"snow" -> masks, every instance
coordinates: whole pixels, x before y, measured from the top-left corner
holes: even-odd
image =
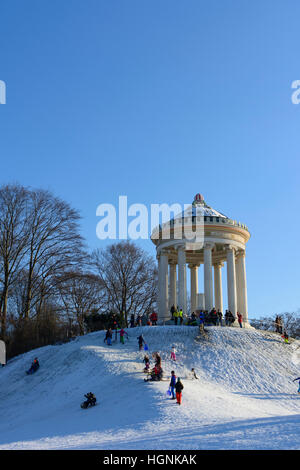
[[[123,345],[117,342],[108,347],[103,341],[105,332],[92,333],[65,344],[40,348],[12,359],[0,371],[0,449],[78,449],[82,450],[111,449],[183,450],[206,449],[300,449],[300,396],[297,392],[298,384],[292,380],[300,375],[300,342],[295,340],[287,346],[279,335],[258,330],[222,327],[207,327],[208,337],[197,337],[199,328],[184,326],[158,326],[127,329],[129,340]],[[142,333],[149,347],[149,353],[160,351],[166,381],[144,383],[143,362],[144,351],[138,351],[137,336]],[[173,368],[184,384],[183,401],[181,407],[167,396],[170,373]],[[80,404],[89,390],[96,394],[97,407],[81,410]],[[40,369],[30,377],[25,374],[35,356],[39,359]],[[177,363],[171,362],[170,355],[173,344],[176,349]],[[192,366],[198,375],[198,380],[188,378]]]

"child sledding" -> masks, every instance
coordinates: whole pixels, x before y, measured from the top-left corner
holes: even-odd
[[[35,358],[31,365],[30,369],[25,372],[27,373],[25,374],[30,375],[36,372],[39,368],[39,362],[37,358]]]
[[[155,366],[148,375],[148,377],[144,379],[145,382],[152,381],[161,381],[163,377],[163,371],[161,367],[162,366],[155,365]]]
[[[88,393],[84,395],[87,399],[87,400],[81,403],[81,408],[85,409],[89,407],[90,406],[95,406],[96,404],[96,396],[91,392]]]

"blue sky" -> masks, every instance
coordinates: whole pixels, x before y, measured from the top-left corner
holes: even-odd
[[[78,209],[82,216],[82,231],[91,249],[106,246],[96,236],[96,207],[102,203],[117,204],[119,195],[128,195],[128,203],[190,203],[197,192],[203,193],[208,204],[232,218],[247,223],[252,236],[247,246],[247,269],[249,316],[254,317],[298,309],[300,305],[299,282],[300,253],[297,246],[300,230],[299,206],[299,148],[300,106],[292,103],[292,82],[300,78],[299,41],[299,23],[300,5],[298,1],[254,0],[182,1],[110,0],[33,0],[29,2],[10,0],[0,6],[0,80],[5,81],[7,89],[6,104],[0,106],[0,153],[1,163],[0,184],[11,182],[48,189]],[[139,245],[155,256],[151,241],[138,241]]]

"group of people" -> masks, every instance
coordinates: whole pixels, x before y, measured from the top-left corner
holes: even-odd
[[[174,304],[173,306],[172,304],[171,311],[171,319],[174,320],[174,324],[176,325],[179,323],[181,326],[183,323],[183,310],[177,306],[177,309]]]
[[[131,314],[129,323],[131,328],[139,326],[150,326],[154,325],[155,326],[157,325],[158,317],[157,313],[154,311],[149,315],[142,315],[138,314],[135,318],[135,314]]]
[[[125,344],[125,336],[126,336],[128,340],[129,336],[127,332],[122,328],[119,331],[117,327],[115,330],[115,341],[117,341],[117,337],[118,333],[120,336],[120,340],[121,344]],[[104,341],[105,342],[110,346],[112,345],[112,342],[113,332],[111,328],[108,328],[108,329],[105,336]]]
[[[280,334],[286,344],[289,344],[289,336],[287,331],[284,327],[282,317],[278,315],[277,315],[275,319],[275,329],[276,333]]]
[[[223,322],[223,316],[222,312],[214,308],[210,311],[202,310],[198,313],[192,312],[191,316],[186,318],[186,323],[187,325],[204,327],[204,325],[223,326],[225,320],[225,326],[231,326],[235,320],[234,316],[230,310],[226,310]],[[175,305],[172,305],[171,310],[171,318],[176,326],[178,324],[182,325],[184,321],[184,315],[182,310],[178,306],[176,309]],[[241,313],[237,311],[237,320],[241,329],[243,326],[243,318]]]
[[[154,366],[151,370],[150,367],[150,360],[148,354],[144,355],[143,361],[145,365],[144,370],[145,373],[147,373],[147,378],[144,379],[145,382],[150,381],[158,381],[162,380],[163,376],[163,371],[161,365],[161,357],[159,353],[155,351],[152,355],[152,357],[154,361]]]

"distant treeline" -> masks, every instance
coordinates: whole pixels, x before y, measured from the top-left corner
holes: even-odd
[[[0,338],[6,342],[8,357],[42,346],[60,341],[66,341],[75,335],[81,335],[92,330],[106,328],[110,323],[112,314],[117,314],[120,324],[127,326],[127,320],[131,314],[149,314],[155,306],[156,298],[157,272],[155,260],[132,242],[126,241],[113,244],[102,250],[89,251],[84,239],[80,234],[80,224],[81,218],[78,212],[67,203],[46,190],[26,188],[17,184],[0,186]]]

